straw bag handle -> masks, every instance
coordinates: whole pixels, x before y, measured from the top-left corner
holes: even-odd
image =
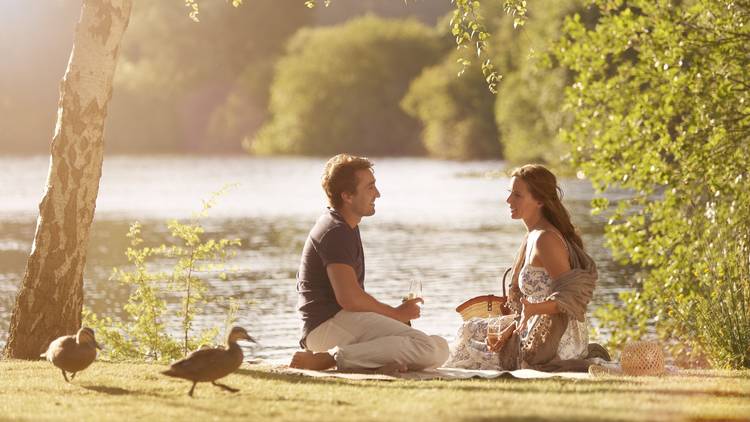
[[[514,267],[509,267],[504,273],[501,284],[502,286],[502,295],[503,297],[507,297],[506,290],[506,279],[508,274],[512,269]]]

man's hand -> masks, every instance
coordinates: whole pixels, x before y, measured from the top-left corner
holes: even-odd
[[[414,298],[416,299],[406,300],[402,304],[395,308],[397,315],[396,319],[405,323],[419,318],[421,311],[419,304],[424,302],[422,298]]]
[[[418,304],[423,302],[422,298],[417,298],[405,301],[399,307],[394,307],[380,302],[364,291],[358,282],[353,268],[345,264],[328,264],[326,269],[338,303],[344,310],[352,312],[374,312],[405,323],[420,317],[420,308]]]

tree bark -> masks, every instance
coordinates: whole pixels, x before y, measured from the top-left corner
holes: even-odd
[[[73,333],[80,327],[83,298],[83,278],[90,227],[93,220],[103,161],[103,134],[121,40],[128,23],[132,7],[132,0],[84,0],[67,69],[61,83],[57,122],[51,145],[51,158],[45,192],[40,204],[35,235],[25,272],[15,303],[10,325],[9,338],[3,353],[9,358],[38,359],[40,354],[53,339],[59,336]]]

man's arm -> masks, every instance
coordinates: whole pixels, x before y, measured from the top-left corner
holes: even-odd
[[[326,270],[331,283],[338,303],[345,310],[353,312],[373,312],[404,322],[419,318],[420,314],[420,308],[417,303],[423,302],[421,298],[410,300],[403,303],[397,307],[393,307],[380,302],[367,293],[360,287],[354,270],[350,265],[334,263],[326,266]]]

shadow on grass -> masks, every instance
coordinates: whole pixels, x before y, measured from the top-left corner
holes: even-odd
[[[568,380],[564,384],[577,387],[569,390],[563,390],[555,388],[554,393],[562,395],[573,395],[577,396],[599,394],[614,394],[653,397],[704,397],[708,399],[715,398],[733,398],[750,399],[750,392],[730,391],[725,391],[713,389],[689,389],[671,390],[667,388],[647,388],[635,385],[630,381],[625,385],[614,380],[610,381],[594,381]],[[476,385],[456,385],[451,383],[428,385],[430,389],[447,389],[465,392],[498,392],[516,394],[538,394],[549,390],[549,386],[541,385],[524,380],[477,380]],[[390,388],[407,390],[418,389],[420,384],[405,385],[401,384],[383,384],[378,386],[386,389]],[[375,386],[371,384],[363,387],[370,387]]]
[[[556,390],[556,394],[584,395],[602,393],[672,397],[745,398],[750,399],[750,393],[734,391],[725,391],[713,389],[687,389],[671,390],[667,388],[643,388],[648,384],[646,380],[632,379],[606,379],[586,380],[548,379],[530,380],[509,378],[493,379],[443,380],[423,380],[419,381],[402,379],[396,380],[352,380],[337,378],[317,378],[296,374],[283,373],[266,370],[239,369],[236,373],[242,375],[247,375],[257,379],[280,381],[298,384],[329,384],[336,383],[349,385],[354,384],[362,388],[371,388],[405,390],[417,390],[421,388],[427,388],[439,390],[452,390],[466,392],[501,392],[518,394],[543,392],[548,387],[544,385],[553,380],[576,388],[569,391],[561,390]],[[581,392],[581,387],[586,390]]]
[[[332,377],[313,377],[295,373],[286,373],[264,368],[260,369],[250,369],[240,368],[234,374],[245,375],[258,379],[295,383],[316,384],[332,384],[337,383],[341,384],[354,385],[365,388],[418,389],[424,388],[469,391],[482,391],[500,388],[515,392],[526,391],[538,393],[539,389],[533,387],[541,383],[546,383],[552,379],[536,379],[530,380],[526,379],[506,378],[484,379],[480,378],[447,380],[442,379],[422,380],[397,379],[391,380],[380,380],[374,379],[360,380]],[[615,386],[623,386],[624,382],[613,379],[602,379],[594,381],[575,380],[556,378],[555,381],[578,385]],[[629,385],[644,383],[639,380],[628,380]]]
[[[244,411],[238,410],[231,407],[223,407],[214,405],[210,401],[206,406],[206,400],[210,400],[210,398],[201,398],[196,390],[195,397],[191,398],[186,395],[184,396],[190,398],[188,400],[174,398],[169,400],[169,404],[176,407],[187,407],[195,411],[201,412],[210,415],[214,418],[226,418],[233,417],[242,419],[243,416],[247,416]],[[196,414],[197,417],[200,414]]]
[[[251,376],[256,379],[275,381],[281,381],[299,384],[321,384],[342,383],[353,382],[350,380],[335,378],[317,378],[295,374],[288,374],[266,370],[257,370],[241,368],[234,372],[234,374]]]
[[[672,376],[679,377],[693,377],[701,379],[708,379],[712,378],[723,379],[729,379],[750,380],[750,370],[748,370],[737,373],[722,374],[716,373],[705,373],[707,374],[699,373],[679,373]]]
[[[124,395],[135,394],[135,393],[126,389],[121,388],[117,387],[97,386],[89,386],[81,385],[81,388],[91,391],[112,395]]]
[[[557,415],[545,418],[541,416],[523,416],[501,415],[488,415],[484,416],[477,416],[462,418],[459,420],[467,422],[484,422],[507,421],[521,422],[532,421],[544,421],[546,420],[558,422],[562,421],[563,422],[568,421],[572,422],[577,421],[598,421],[607,420],[600,416],[588,418],[577,416],[574,418],[566,418],[561,415]]]

